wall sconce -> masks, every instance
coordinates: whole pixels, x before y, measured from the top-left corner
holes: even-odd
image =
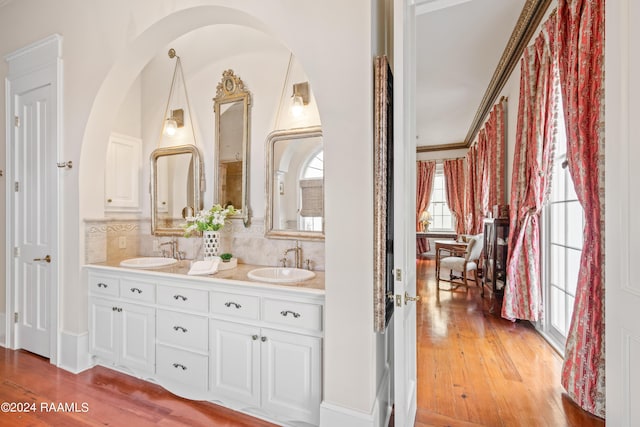
[[[176,134],[177,129],[184,126],[184,112],[181,108],[176,110],[171,110],[171,117],[167,118],[165,123],[164,132],[167,136],[172,136]]]
[[[307,81],[302,83],[298,83],[293,85],[293,90],[291,111],[294,116],[298,117],[302,115],[304,108],[309,102],[309,85]]]
[[[176,62],[174,70],[164,115],[162,133],[167,136],[171,137],[175,135],[178,129],[184,127],[184,111],[182,108],[171,110],[169,109],[176,85],[176,79],[181,78],[188,111],[192,130],[193,132],[193,124],[191,120],[191,114],[189,100],[180,58],[174,49],[170,49],[168,55],[170,59],[176,59]],[[193,134],[194,142],[195,144],[195,131]]]

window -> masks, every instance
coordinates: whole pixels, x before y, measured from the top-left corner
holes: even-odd
[[[573,182],[566,163],[567,153],[564,118],[561,112],[559,119],[551,192],[549,202],[543,214],[544,227],[543,242],[546,278],[545,295],[545,323],[543,329],[547,336],[557,348],[563,351],[571,320],[574,304],[583,243],[584,212],[575,192]]]
[[[436,232],[454,232],[454,220],[446,202],[445,177],[444,179],[443,165],[437,163],[430,203],[428,210],[431,217],[431,223],[429,227],[429,231]]]
[[[323,203],[324,199],[323,188],[323,149],[311,155],[302,169],[300,184],[300,202],[299,229],[307,231],[322,231],[323,221]]]

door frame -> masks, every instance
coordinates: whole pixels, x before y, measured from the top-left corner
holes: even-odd
[[[62,47],[62,36],[55,34],[12,52],[4,57],[8,65],[8,73],[5,79],[6,143],[6,244],[6,280],[5,347],[13,349],[17,349],[16,330],[13,315],[16,310],[16,299],[17,295],[14,260],[15,235],[13,230],[15,207],[15,193],[13,188],[15,180],[14,155],[15,134],[14,130],[15,104],[12,100],[25,89],[18,91],[19,81],[37,75],[38,81],[32,86],[51,85],[53,126],[55,130],[52,132],[55,148],[55,157],[59,159],[62,149],[62,90],[63,86]],[[61,283],[62,264],[58,258],[51,266],[51,288],[49,289],[50,363],[57,365],[59,352],[59,295],[58,284]],[[52,186],[57,196],[53,200],[50,212],[54,212],[53,225],[52,252],[57,257],[62,253],[60,240],[62,223],[62,189],[60,172],[56,171]]]
[[[392,59],[394,78],[394,210],[396,214],[394,220],[394,239],[395,305],[393,319],[393,377],[392,381],[395,427],[408,427],[414,425],[417,409],[417,348],[416,325],[417,302],[408,301],[406,297],[417,296],[416,281],[415,248],[416,242],[414,216],[416,201],[416,152],[415,99],[414,95],[415,81],[415,3],[409,0],[394,0],[393,45],[393,55]]]

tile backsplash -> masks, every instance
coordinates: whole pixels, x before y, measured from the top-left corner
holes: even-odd
[[[85,263],[118,262],[125,259],[141,256],[162,256],[160,244],[171,241],[172,237],[151,236],[150,219],[123,219],[109,218],[107,219],[85,219]],[[268,239],[264,237],[264,219],[254,218],[250,227],[245,228],[240,220],[234,220],[221,231],[221,253],[230,252],[242,263],[273,266],[278,265],[285,250],[295,246],[295,240]],[[325,265],[324,242],[308,241],[300,241],[304,261],[310,259],[310,269],[324,271]],[[178,249],[184,253],[186,259],[202,259],[202,239],[198,235],[190,238],[177,237]],[[287,266],[293,266],[294,262],[293,254],[289,253]]]

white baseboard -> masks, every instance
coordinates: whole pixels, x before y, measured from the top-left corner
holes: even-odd
[[[323,401],[320,410],[320,427],[382,427],[388,425],[391,414],[390,375],[390,371],[388,366],[384,375],[377,392],[375,401],[370,412],[368,413],[344,407]]]
[[[5,347],[7,346],[6,341],[7,336],[6,335],[6,324],[7,318],[6,313],[0,313],[0,346]]]
[[[59,334],[60,340],[58,362],[57,366],[63,369],[77,374],[92,367],[92,360],[88,352],[88,332],[77,334],[69,333],[64,331]]]

